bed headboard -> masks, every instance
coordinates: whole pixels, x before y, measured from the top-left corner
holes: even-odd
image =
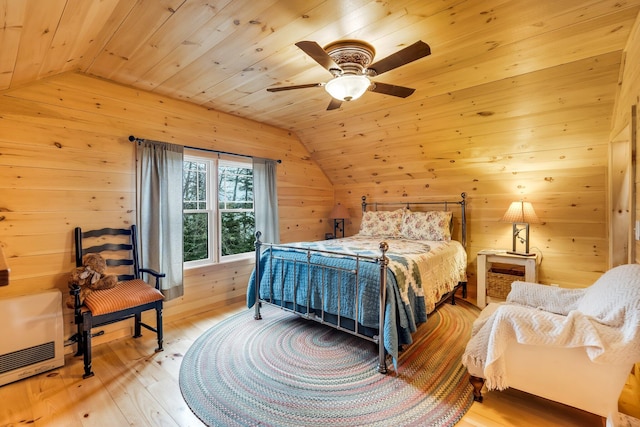
[[[467,233],[466,220],[466,193],[462,192],[460,200],[452,201],[436,201],[414,202],[400,201],[402,202],[367,202],[366,196],[362,196],[362,210],[363,214],[367,209],[376,211],[379,210],[396,209],[402,207],[411,210],[411,207],[434,207],[446,211],[455,208],[460,207],[461,235],[461,243],[466,248]],[[453,227],[453,215],[452,218],[452,222],[451,227]]]

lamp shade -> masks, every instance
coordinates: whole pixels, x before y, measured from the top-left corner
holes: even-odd
[[[345,207],[338,203],[334,207],[331,212],[329,216],[330,219],[346,219],[350,218],[349,212],[348,211]]]
[[[335,78],[326,83],[325,90],[334,98],[341,101],[348,101],[357,99],[365,93],[371,84],[370,80],[366,76],[358,75],[343,75]]]
[[[531,203],[529,202],[520,201],[516,202],[512,202],[510,206],[500,221],[515,223],[539,223],[540,221],[535,212]]]

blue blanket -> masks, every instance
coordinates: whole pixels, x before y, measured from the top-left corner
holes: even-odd
[[[355,319],[366,328],[379,329],[379,306],[380,266],[377,262],[361,260],[357,262],[352,258],[336,256],[324,256],[313,252],[307,265],[307,253],[290,249],[269,248],[262,253],[260,263],[261,278],[260,283],[260,299],[292,303],[298,307],[308,307],[313,310],[323,309],[325,312],[350,319]],[[388,353],[396,360],[398,356],[399,346],[412,343],[411,335],[416,329],[418,324],[426,320],[423,298],[412,295],[406,303],[402,301],[396,277],[392,269],[388,267],[387,272],[384,335],[384,346]],[[247,295],[247,306],[252,307],[255,303],[255,268],[249,280]],[[270,256],[272,252],[274,256],[287,258],[286,262],[274,261],[270,267]],[[359,279],[356,285],[354,275],[345,271],[357,270]],[[321,266],[329,266],[333,269],[326,269]],[[357,288],[357,297],[353,297]]]

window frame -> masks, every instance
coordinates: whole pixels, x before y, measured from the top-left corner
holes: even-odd
[[[195,213],[205,211],[208,213],[208,222],[209,232],[207,237],[208,241],[209,254],[207,258],[193,261],[183,261],[183,268],[188,269],[206,266],[211,266],[228,262],[251,258],[255,256],[255,250],[242,253],[221,256],[221,246],[222,238],[221,234],[222,224],[222,211],[227,212],[236,211],[236,209],[224,210],[220,209],[220,204],[218,192],[219,178],[219,166],[226,164],[234,164],[243,165],[253,169],[253,163],[250,158],[246,160],[233,156],[224,156],[214,152],[210,152],[195,150],[189,150],[185,149],[184,156],[184,162],[197,162],[206,164],[206,181],[207,185],[206,194],[206,209],[185,209],[183,204],[183,214],[190,213]],[[253,205],[254,221],[255,219],[255,199]]]
[[[216,225],[214,220],[217,216],[215,212],[217,208],[217,203],[212,203],[214,194],[212,194],[211,183],[214,178],[217,182],[217,176],[212,177],[211,175],[217,175],[217,168],[214,156],[204,155],[196,155],[185,150],[183,157],[183,166],[185,162],[205,163],[206,167],[206,205],[205,209],[184,209],[184,192],[183,195],[183,215],[190,213],[198,213],[202,212],[208,214],[207,224],[209,232],[207,236],[207,240],[208,254],[206,258],[190,261],[183,261],[183,268],[192,268],[215,264],[215,260],[218,258],[217,253],[217,246],[213,240],[213,236],[219,234],[215,229]]]

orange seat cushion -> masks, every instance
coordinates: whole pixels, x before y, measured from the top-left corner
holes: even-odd
[[[113,288],[104,290],[93,291],[86,297],[84,303],[94,316],[110,313],[130,308],[164,299],[163,294],[159,291],[142,280],[138,279],[120,282]]]

